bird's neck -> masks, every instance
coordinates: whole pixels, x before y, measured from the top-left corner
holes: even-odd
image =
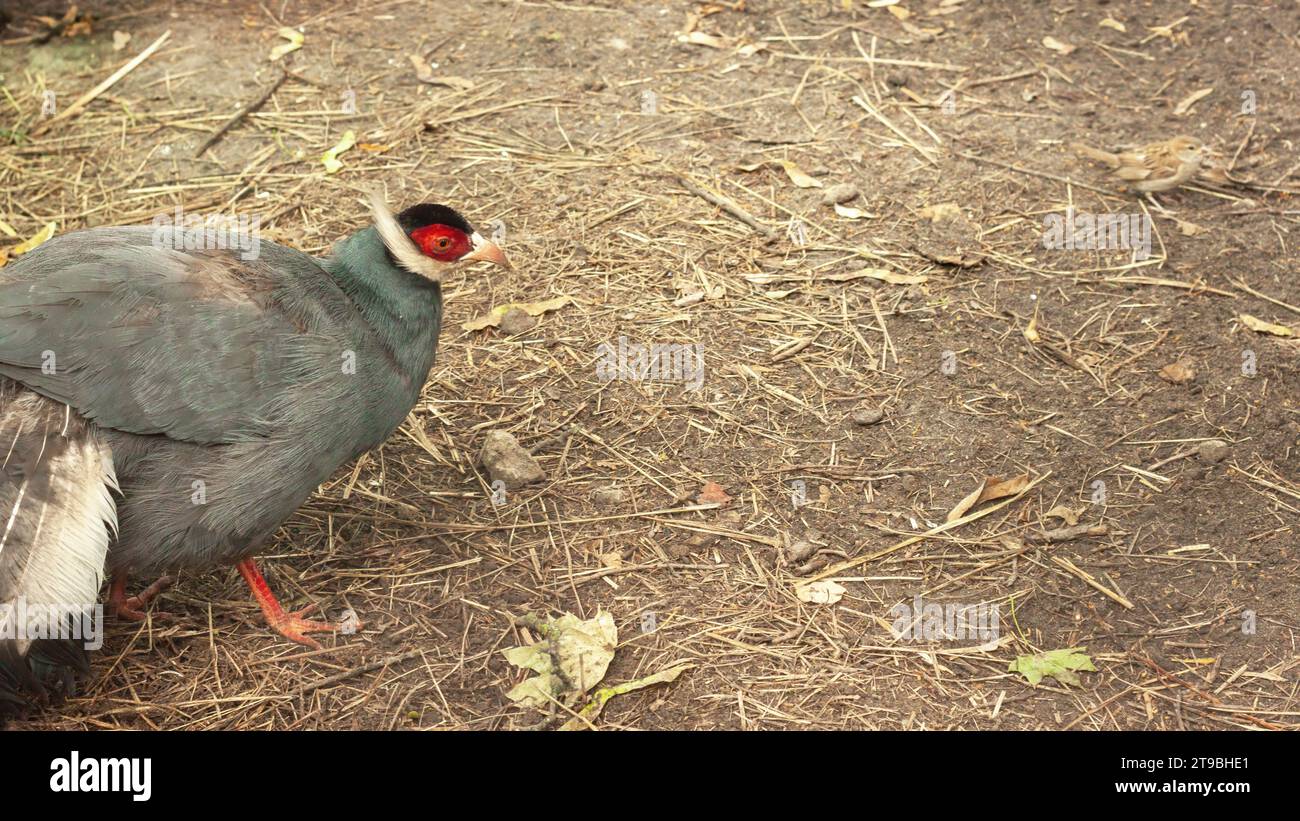
[[[355,233],[337,245],[333,256],[324,262],[325,268],[354,303],[365,320],[396,361],[406,377],[414,380],[416,391],[421,387],[434,360],[442,310],[442,296],[439,284],[419,275],[397,267],[374,228],[369,227]]]

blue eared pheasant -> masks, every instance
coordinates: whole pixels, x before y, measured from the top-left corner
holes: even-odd
[[[296,642],[317,646],[305,633],[335,628],[282,610],[251,558],[274,532],[337,468],[386,440],[416,403],[434,358],[441,319],[440,273],[451,263],[478,260],[509,267],[503,252],[448,206],[421,203],[394,216],[377,196],[372,199],[374,223],[341,241],[326,260],[262,240],[255,259],[245,260],[239,249],[183,250],[164,227],[99,228],[62,235],[0,269],[0,621],[16,618],[14,604],[92,608],[106,572],[113,577],[108,606],[121,617],[137,618],[159,583],[128,599],[126,580],[231,563],[239,568],[272,628]],[[33,637],[0,622],[0,704],[42,690],[42,676],[85,664],[80,644]]]

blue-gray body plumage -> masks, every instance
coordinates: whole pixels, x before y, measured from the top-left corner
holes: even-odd
[[[76,455],[58,464],[73,488],[102,450],[111,461],[106,477],[116,476],[116,536],[108,529],[107,569],[144,575],[238,561],[251,555],[337,467],[385,441],[413,408],[434,358],[441,316],[441,294],[438,283],[398,267],[372,226],[341,242],[327,261],[261,240],[257,259],[243,260],[239,250],[177,250],[165,229],[127,227],[88,230],[57,237],[0,269],[0,422],[9,417],[12,431],[0,430],[0,449],[49,463],[52,441]],[[47,508],[31,505],[35,488],[14,460],[0,475],[0,507],[9,502],[14,520],[40,531]],[[17,548],[0,540],[0,598],[22,592],[23,574],[32,571]],[[43,434],[26,422],[36,412],[15,404],[19,398],[44,413]],[[50,490],[43,502],[67,506],[70,492]],[[57,413],[64,411],[80,423],[60,430]]]

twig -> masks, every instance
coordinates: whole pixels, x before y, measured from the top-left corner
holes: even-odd
[[[774,240],[779,236],[775,230],[765,225],[743,208],[725,196],[708,191],[695,184],[689,177],[679,172],[673,172],[676,179],[691,193],[718,207],[766,237],[770,241]]]
[[[1110,282],[1170,287],[1199,292],[1210,293],[1235,299],[1237,295],[1231,292],[1207,286],[1188,283],[1173,279],[1137,276],[1123,276],[1119,277],[1109,277],[1104,280]]]
[[[1127,609],[1133,609],[1133,603],[1125,597],[1117,592],[1111,590],[1100,583],[1090,574],[1080,568],[1069,560],[1061,557],[1053,556],[1052,560],[1058,565],[1079,578],[1087,584],[1114,601]]]
[[[1252,288],[1243,281],[1233,280],[1228,280],[1236,287],[1252,295],[1277,305],[1300,315],[1300,308],[1294,306],[1275,298],[1269,296]]]
[[[264,105],[285,81],[288,77],[288,72],[282,71],[278,77],[254,100],[244,105],[203,142],[193,155],[196,159],[202,156],[211,146],[224,137],[227,132],[251,113]]]
[[[863,97],[859,95],[854,95],[851,100],[878,121],[889,129],[897,136],[916,151],[927,161],[934,166],[939,164],[930,151],[917,143],[890,120],[878,111]]]

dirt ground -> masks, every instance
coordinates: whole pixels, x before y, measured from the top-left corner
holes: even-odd
[[[515,272],[462,268],[450,277],[440,355],[419,406],[387,445],[345,468],[281,529],[262,566],[287,607],[316,603],[332,619],[354,610],[365,626],[311,651],[269,632],[233,568],[182,577],[144,624],[113,622],[82,693],[17,723],[26,728],[492,729],[552,727],[570,715],[520,709],[505,694],[525,677],[501,652],[526,641],[523,616],[612,613],[620,635],[607,684],[691,664],[677,679],[613,698],[591,724],[602,729],[1168,729],[1293,728],[1297,722],[1297,523],[1300,512],[1300,342],[1297,258],[1300,7],[1296,2],[984,2],[955,0],[734,2],[229,2],[82,3],[92,22],[36,43],[41,26],[12,4],[0,54],[0,171],[7,249],[53,220],[59,233],[104,224],[143,224],[176,208],[260,216],[263,237],[320,254],[367,219],[363,193],[377,184],[394,203],[447,202],[484,227],[499,219]],[[1232,176],[1143,197],[1069,149],[1074,140],[1109,149],[1186,134],[1214,148]],[[1067,211],[1149,219],[1152,249],[1045,248],[1045,219]],[[698,345],[703,381],[602,379],[600,345]],[[997,605],[996,636],[949,639],[891,633],[897,604]],[[488,430],[509,430],[536,456],[547,476],[496,503],[477,455]],[[1073,685],[1010,671],[1018,656],[1082,647],[1094,666]],[[571,298],[518,334],[461,327],[497,305]],[[946,530],[945,518],[988,477],[1012,480],[1011,495],[981,503]],[[283,64],[293,75],[197,160],[199,144],[274,82]],[[168,31],[164,43],[78,113],[65,109]],[[328,175],[319,159],[351,129],[358,143]],[[842,216],[822,196],[840,182],[861,190]],[[302,48],[272,63],[282,26],[301,29]],[[67,4],[43,2],[36,9],[58,19]],[[431,66],[423,83],[409,56]]]

